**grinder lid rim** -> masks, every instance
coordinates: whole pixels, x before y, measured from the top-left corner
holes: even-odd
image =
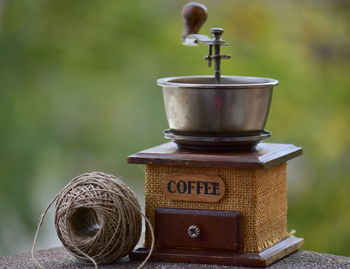
[[[157,81],[157,85],[165,87],[195,88],[250,88],[267,87],[271,87],[279,84],[279,81],[275,79],[262,77],[242,76],[221,76],[222,83],[215,83],[215,79],[214,76],[202,75],[204,76],[183,76],[171,77],[159,78]]]

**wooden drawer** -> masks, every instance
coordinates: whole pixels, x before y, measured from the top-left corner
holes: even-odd
[[[225,211],[203,210],[180,209],[160,208],[156,208],[156,241],[157,247],[168,248],[181,248],[204,249],[215,249],[228,250],[237,252],[240,251],[240,213],[236,211]]]

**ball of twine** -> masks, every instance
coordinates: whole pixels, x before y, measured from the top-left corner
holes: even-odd
[[[99,172],[94,172],[81,175],[72,179],[52,201],[44,213],[38,227],[37,233],[34,240],[32,251],[32,255],[35,262],[34,251],[37,235],[47,211],[54,201],[56,201],[55,226],[59,238],[66,249],[79,260],[83,262],[92,262],[97,269],[97,264],[113,262],[131,252],[139,240],[141,232],[141,216],[144,217],[153,234],[152,226],[148,220],[140,210],[140,206],[133,192],[124,182],[112,175]],[[140,269],[148,259],[152,251],[139,267]],[[37,262],[42,268],[41,264]]]
[[[57,234],[63,244],[75,257],[84,262],[89,262],[91,259],[86,256],[93,257],[96,263],[109,263],[127,255],[135,246],[139,240],[141,231],[141,225],[140,206],[132,191],[120,180],[114,176],[101,173],[87,173],[74,178],[69,185],[64,188],[58,197],[56,205],[55,223]]]

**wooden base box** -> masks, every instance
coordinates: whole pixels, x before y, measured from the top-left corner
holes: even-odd
[[[263,143],[259,144],[256,151],[239,153],[197,153],[178,150],[174,143],[168,143],[143,151],[128,157],[128,163],[145,164],[145,186],[146,214],[155,229],[156,247],[150,260],[250,266],[264,267],[300,248],[304,240],[290,235],[287,230],[287,161],[301,154],[302,149],[292,145]],[[145,248],[137,249],[130,257],[134,259],[143,259],[148,252],[150,244],[150,230],[146,229]]]

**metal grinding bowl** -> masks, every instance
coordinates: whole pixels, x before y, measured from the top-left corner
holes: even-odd
[[[194,46],[200,43],[208,46],[208,55],[204,57],[209,67],[214,65],[214,76],[194,76],[172,77],[158,79],[157,84],[163,87],[163,95],[167,119],[170,129],[164,132],[164,137],[174,141],[180,149],[195,150],[229,151],[234,150],[253,150],[260,141],[269,137],[271,133],[264,130],[268,115],[272,96],[273,87],[279,83],[274,79],[257,77],[221,76],[221,60],[231,59],[231,55],[221,55],[221,46],[229,46],[222,38],[225,29],[219,28],[211,28],[212,38],[198,33],[201,26],[207,19],[207,8],[200,3],[190,2],[183,7],[182,14],[184,21],[184,30],[182,35],[183,45]]]
[[[267,120],[272,96],[273,87],[278,84],[277,80],[269,78],[230,76],[222,76],[220,82],[216,84],[213,76],[185,76],[181,77],[171,77],[158,79],[157,84],[163,87],[163,95],[166,114],[170,130],[176,133],[185,135],[206,136],[243,136],[251,134],[256,134],[263,131]]]

